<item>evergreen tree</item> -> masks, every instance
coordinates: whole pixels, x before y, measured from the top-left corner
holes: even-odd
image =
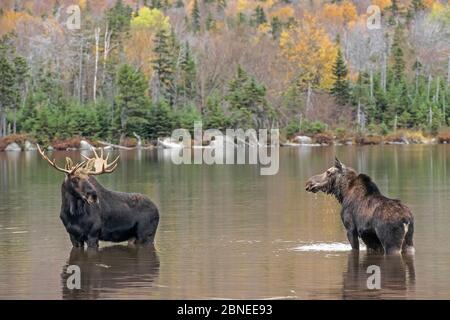
[[[170,136],[173,129],[175,129],[175,122],[174,117],[168,104],[163,100],[159,100],[156,105],[151,108],[150,114],[148,119],[147,132],[145,136],[152,139],[156,139],[160,137],[165,137]]]
[[[200,12],[197,0],[194,0],[193,7],[191,13],[191,26],[194,33],[196,33],[200,31],[200,21],[201,17],[200,16]]]
[[[347,78],[348,74],[348,69],[341,50],[339,47],[338,53],[335,64],[333,67],[333,73],[335,81],[331,89],[331,93],[335,98],[337,102],[341,105],[345,105],[349,102],[350,94],[350,88],[349,83]]]
[[[230,106],[232,124],[236,127],[245,129],[250,128],[260,128],[268,118],[272,116],[270,108],[266,99],[266,89],[264,85],[257,83],[256,79],[248,75],[243,68],[239,64],[235,78],[229,83],[229,87],[228,94],[226,98]]]
[[[10,63],[5,55],[0,53],[0,117],[0,137],[7,135],[7,126],[6,113],[8,109],[15,103],[16,99],[15,85],[14,68]]]
[[[270,26],[271,24],[271,33],[274,39],[279,39],[280,36],[282,31],[283,25],[280,19],[276,16],[274,16],[271,21]]]
[[[423,0],[412,0],[411,3],[411,9],[412,9],[414,13],[416,13],[420,11],[425,9],[425,4],[424,6]]]
[[[191,101],[195,98],[196,90],[195,82],[196,80],[196,66],[188,41],[181,48],[181,58],[179,64],[180,73],[180,77],[178,87],[178,96],[181,96],[184,105],[189,101]]]
[[[173,36],[171,37],[166,30],[162,29],[156,34],[155,39],[154,49],[155,57],[152,62],[155,75],[155,80],[157,83],[157,95],[158,99],[166,99],[171,105],[173,102],[173,98],[172,93],[173,89],[174,69],[174,62],[172,46],[174,41]]]
[[[216,94],[212,94],[214,95],[209,96],[207,100],[206,106],[203,117],[203,122],[205,129],[217,129],[222,131],[226,129],[230,126],[230,120],[225,114],[221,106],[221,98]]]
[[[108,23],[109,28],[112,33],[112,37],[116,39],[120,37],[121,33],[129,30],[132,13],[132,9],[129,5],[124,5],[123,0],[117,0],[114,6],[106,12],[106,19]]]
[[[216,22],[214,18],[211,13],[208,13],[208,15],[206,19],[205,26],[207,31],[209,31],[214,30],[216,26]]]
[[[254,18],[255,24],[258,26],[262,24],[267,22],[267,19],[263,8],[259,5],[255,8]]]
[[[405,63],[404,60],[404,55],[402,47],[402,30],[403,30],[401,26],[397,26],[397,27],[394,34],[393,43],[391,48],[393,64],[393,69],[394,79],[395,81],[399,81],[403,78],[404,74]]]
[[[391,0],[391,6],[389,7],[391,14],[388,21],[389,21],[389,24],[394,25],[397,23],[398,15],[399,11],[398,0]]]
[[[148,89],[147,81],[141,71],[135,71],[129,64],[124,64],[119,68],[118,75],[118,93],[116,97],[116,105],[118,109],[116,113],[116,123],[120,124],[120,130],[121,140],[127,136],[131,136],[133,132],[143,136],[145,135],[145,128],[148,123],[147,119],[149,103],[146,93]]]
[[[13,128],[13,133],[16,133],[17,129],[17,112],[23,103],[25,99],[26,89],[26,83],[29,76],[29,70],[28,65],[26,59],[21,56],[14,57],[13,65],[14,63],[15,82],[16,100],[14,104]]]

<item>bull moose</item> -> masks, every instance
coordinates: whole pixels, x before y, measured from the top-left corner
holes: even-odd
[[[306,184],[306,191],[316,193],[320,191],[329,194],[334,195],[342,206],[341,218],[347,233],[347,237],[353,250],[359,250],[359,237],[364,242],[368,250],[388,254],[414,253],[413,239],[414,227],[414,218],[409,208],[398,200],[385,197],[381,193],[376,185],[369,176],[357,172],[353,169],[344,165],[336,157],[334,166],[322,173],[311,177]]]
[[[48,158],[38,145],[38,150],[43,159],[60,172],[64,172],[66,175],[61,187],[62,202],[61,206],[60,217],[74,247],[84,247],[84,242],[89,247],[97,248],[99,240],[115,242],[127,241],[131,244],[137,244],[142,245],[153,244],[156,231],[159,221],[159,214],[158,209],[152,201],[142,194],[116,192],[108,190],[97,181],[94,176],[112,172],[116,169],[119,156],[113,161],[108,163],[109,153],[105,159],[102,148],[100,157],[93,148],[94,156],[91,158],[84,156],[86,160],[74,165],[73,160],[67,157],[65,168],[60,167],[52,160]]]

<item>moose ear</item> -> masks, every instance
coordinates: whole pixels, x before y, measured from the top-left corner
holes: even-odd
[[[345,166],[340,161],[336,156],[335,159],[335,167],[340,171],[342,171]]]

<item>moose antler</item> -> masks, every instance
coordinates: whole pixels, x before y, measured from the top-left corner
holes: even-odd
[[[43,159],[47,161],[50,165],[59,171],[69,174],[73,173],[80,168],[87,162],[85,161],[84,161],[75,165],[73,163],[72,159],[66,157],[66,163],[65,168],[62,168],[57,165],[55,159],[51,160],[47,157],[40,147],[39,144],[36,144],[38,151]]]
[[[110,153],[107,154],[106,158],[104,158],[104,150],[102,147],[100,153],[100,157],[96,152],[95,148],[91,148],[94,154],[94,158],[90,158],[84,155],[82,155],[88,162],[84,168],[87,170],[87,174],[92,175],[99,175],[105,173],[110,173],[114,171],[117,167],[117,162],[119,159],[120,155],[112,162],[108,164],[108,160]]]

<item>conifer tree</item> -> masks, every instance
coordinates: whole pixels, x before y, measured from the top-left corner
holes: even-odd
[[[350,94],[350,88],[349,83],[347,78],[348,74],[348,69],[342,53],[341,49],[339,48],[337,56],[336,61],[333,67],[333,75],[335,81],[331,89],[331,93],[335,98],[340,105],[344,105],[349,102]]]
[[[395,31],[391,50],[392,54],[393,66],[393,70],[394,80],[397,81],[403,80],[405,64],[404,59],[404,55],[402,47],[402,27],[398,25]]]
[[[197,0],[194,0],[193,7],[191,13],[191,26],[194,33],[196,33],[200,31],[200,12]]]
[[[255,8],[254,20],[255,18],[255,24],[258,26],[262,24],[267,22],[267,19],[263,8],[259,5]]]
[[[121,139],[131,135],[135,132],[141,135],[145,135],[145,127],[147,123],[146,117],[148,113],[149,101],[147,95],[148,86],[145,77],[141,71],[135,70],[129,64],[125,64],[120,67],[118,74],[118,93],[116,97],[116,103],[118,110],[116,114],[117,119],[116,123],[120,124],[120,130]]]
[[[7,126],[6,113],[8,109],[13,105],[16,99],[16,94],[14,89],[15,85],[14,69],[4,54],[0,53],[0,117],[0,137],[7,135]]]
[[[154,49],[155,57],[152,62],[155,75],[155,80],[157,84],[157,93],[158,99],[166,99],[171,105],[173,98],[171,94],[173,89],[174,69],[174,63],[173,52],[171,44],[171,37],[166,30],[162,29],[155,35],[154,45]]]

